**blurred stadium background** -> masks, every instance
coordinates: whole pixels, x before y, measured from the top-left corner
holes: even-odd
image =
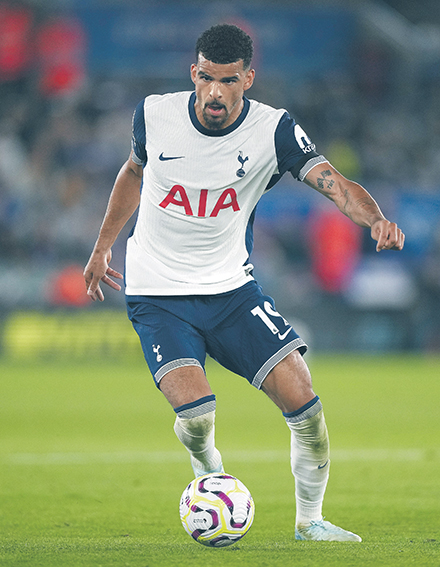
[[[387,217],[398,222],[408,237],[404,253],[377,253],[368,232],[353,226],[321,196],[287,176],[260,202],[255,231],[254,263],[258,280],[276,300],[279,310],[288,317],[317,351],[364,351],[378,353],[393,351],[440,352],[440,3],[436,0],[370,0],[246,1],[63,0],[0,0],[0,354],[11,358],[103,355],[126,356],[139,351],[137,338],[126,318],[123,294],[107,290],[105,304],[93,305],[86,297],[81,273],[93,246],[116,173],[130,152],[131,116],[136,105],[145,95],[192,88],[188,75],[198,34],[213,23],[230,22],[242,26],[255,38],[257,81],[248,96],[288,110],[308,133],[318,148],[344,175],[363,184],[378,201]],[[114,248],[114,266],[122,271],[127,227]]]

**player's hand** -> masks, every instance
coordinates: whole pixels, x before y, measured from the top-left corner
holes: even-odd
[[[109,262],[111,261],[111,249],[104,255],[93,252],[84,270],[84,277],[88,295],[94,302],[95,300],[104,301],[104,295],[99,285],[101,281],[110,287],[118,291],[121,291],[121,286],[113,280],[109,276],[119,279],[123,279],[123,275],[109,266]]]
[[[373,239],[377,241],[376,250],[378,252],[382,250],[402,250],[404,245],[405,235],[397,225],[397,224],[384,219],[375,222],[371,228],[371,235]]]

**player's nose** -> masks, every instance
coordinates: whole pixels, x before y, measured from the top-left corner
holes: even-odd
[[[212,81],[211,85],[210,94],[211,98],[214,100],[221,98],[222,94],[221,92],[221,88],[220,84],[215,82],[216,81]]]

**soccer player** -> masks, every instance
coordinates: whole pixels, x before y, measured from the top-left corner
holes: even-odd
[[[402,249],[405,237],[395,223],[389,222],[366,190],[337,172],[288,113],[246,98],[244,94],[253,84],[255,73],[251,67],[252,39],[236,25],[216,25],[204,32],[196,43],[196,60],[190,71],[196,91],[147,96],[134,111],[132,150],[116,179],[96,244],[83,273],[90,299],[104,301],[100,280],[114,289],[122,289],[113,278],[122,279],[122,275],[110,267],[111,248],[123,226],[138,208],[136,225],[127,242],[125,288],[128,315],[139,336],[147,363],[156,383],[176,413],[174,432],[189,452],[194,475],[223,471],[222,457],[215,445],[214,428],[216,400],[204,372],[206,353],[228,369],[246,378],[252,385],[261,390],[279,407],[291,432],[291,463],[296,489],[296,540],[362,541],[359,536],[323,520],[322,506],[329,473],[329,441],[321,402],[313,390],[310,373],[302,356],[308,347],[277,310],[272,298],[264,294],[255,280],[249,257],[252,246],[252,227],[256,205],[263,194],[287,172],[333,201],[338,208],[358,225],[369,228],[377,250]]]

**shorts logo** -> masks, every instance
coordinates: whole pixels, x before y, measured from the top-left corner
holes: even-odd
[[[152,345],[153,352],[156,353],[156,358],[157,362],[161,362],[163,358],[163,356],[159,353],[160,345]]]
[[[295,124],[294,129],[294,134],[297,142],[302,151],[306,154],[315,151],[316,147],[299,124]]]
[[[289,334],[292,329],[286,319],[276,311],[272,307],[268,301],[264,301],[264,311],[260,306],[256,306],[255,308],[251,310],[252,315],[257,316],[261,319],[266,326],[270,329],[273,334],[278,336],[279,340],[283,341],[288,334]],[[285,332],[281,334],[281,332],[277,326],[273,322],[268,315],[280,317],[289,328]]]
[[[237,177],[241,178],[245,176],[246,173],[244,169],[243,168],[244,164],[249,160],[248,156],[244,158],[243,157],[243,153],[241,150],[237,158],[241,165],[241,166],[236,172]]]

